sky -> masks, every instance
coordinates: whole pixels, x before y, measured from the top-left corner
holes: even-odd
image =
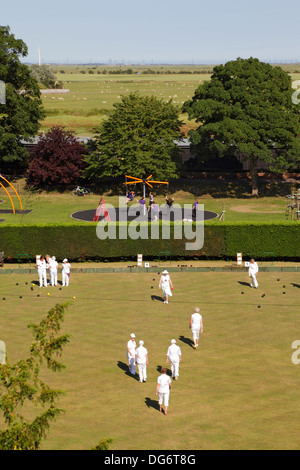
[[[175,64],[211,64],[224,63],[239,57],[244,58],[255,57],[263,61],[281,63],[300,62],[300,0],[290,0],[228,0],[184,0],[89,0],[52,0],[48,2],[34,0],[2,2],[0,13],[0,25],[9,26],[12,34],[27,44],[29,52],[24,62],[38,63],[40,50],[41,63],[81,64],[85,63],[158,64],[162,63]]]

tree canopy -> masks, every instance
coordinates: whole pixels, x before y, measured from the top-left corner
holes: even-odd
[[[102,178],[114,176],[123,176],[127,174],[138,177],[146,177],[151,174],[156,178],[176,178],[178,174],[179,158],[177,147],[175,141],[181,138],[179,115],[179,110],[170,102],[165,102],[152,96],[140,96],[137,92],[122,97],[120,102],[114,104],[114,109],[103,123],[102,127],[97,129],[95,135],[95,143],[92,153],[85,158],[87,166],[83,174],[89,178]]]
[[[21,139],[28,139],[36,135],[39,129],[39,120],[44,119],[44,113],[42,103],[40,97],[40,90],[37,80],[33,78],[27,65],[21,63],[20,57],[26,57],[28,50],[26,44],[20,39],[16,39],[14,35],[10,33],[10,26],[0,26],[0,79],[5,85],[5,103],[0,105],[1,118],[0,127],[0,166],[21,163],[28,157],[28,150],[20,144]]]
[[[250,160],[252,180],[252,195],[258,194],[257,180],[257,163],[259,159],[270,164],[270,170],[280,172],[296,166],[300,156],[300,109],[292,101],[293,90],[290,76],[279,67],[273,67],[254,58],[244,59],[240,58],[214,68],[211,80],[203,83],[196,90],[192,99],[184,103],[183,111],[188,113],[190,119],[195,119],[199,124],[198,129],[189,131],[193,149],[202,159],[237,153]]]
[[[65,130],[62,126],[55,126],[48,131],[44,136],[40,137],[39,141],[36,146],[32,149],[29,162],[29,166],[26,179],[28,186],[41,187],[62,187],[66,185],[76,184],[81,175],[81,170],[84,165],[83,156],[87,154],[88,150],[86,146],[78,141],[73,132]]]
[[[33,63],[30,67],[31,75],[41,84],[45,87],[48,88],[54,88],[58,86],[58,84],[59,84],[55,75],[51,68],[46,64],[38,65]]]
[[[66,367],[60,360],[64,348],[69,341],[69,334],[61,334],[61,325],[64,320],[65,309],[69,307],[67,303],[62,305],[57,304],[48,312],[47,317],[38,324],[31,324],[27,326],[32,330],[33,338],[28,358],[20,360],[12,365],[8,359],[5,365],[0,365],[0,413],[3,417],[3,424],[0,430],[0,450],[38,450],[46,437],[51,424],[62,414],[63,410],[57,407],[57,402],[64,392],[50,387],[44,381],[45,367],[53,372],[62,370]],[[32,409],[36,415],[32,418]],[[27,418],[29,408],[31,412]]]

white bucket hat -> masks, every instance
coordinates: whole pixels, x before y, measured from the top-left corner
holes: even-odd
[[[171,341],[171,344],[175,344],[176,342],[175,338],[174,340],[173,338]]]
[[[129,336],[131,336],[131,338],[135,338],[135,334],[133,333]]]
[[[169,271],[165,270],[161,273],[164,274],[168,274],[168,272]]]

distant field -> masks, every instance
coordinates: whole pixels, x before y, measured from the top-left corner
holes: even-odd
[[[63,359],[67,368],[60,373],[42,376],[52,386],[67,391],[59,405],[66,411],[51,427],[49,436],[43,444],[43,449],[91,449],[102,439],[113,438],[110,449],[148,449],[152,450],[207,449],[299,449],[300,443],[299,431],[300,409],[299,403],[300,367],[292,363],[292,342],[299,339],[299,273],[260,273],[259,278],[260,287],[257,291],[249,288],[247,273],[178,273],[172,273],[175,294],[167,306],[161,301],[158,286],[159,277],[157,273],[121,274],[71,274],[70,286],[61,290],[54,288],[30,290],[31,282],[37,280],[37,275],[21,274],[1,275],[0,297],[1,311],[0,329],[11,363],[26,357],[32,337],[26,325],[31,322],[38,323],[53,305],[70,300],[72,304],[66,314],[63,331],[71,335],[70,344],[66,346]],[[173,383],[168,416],[159,413],[155,393],[156,381],[161,366],[165,365],[166,352],[172,338],[176,339],[182,350],[183,359],[178,382]],[[143,339],[149,352],[148,381],[142,384],[127,374],[126,344],[133,330],[138,340]],[[204,334],[201,338],[199,352],[191,349],[191,333],[188,327],[188,320],[195,306],[200,306],[204,321]]]
[[[101,124],[109,111],[113,109],[113,104],[120,101],[122,95],[138,91],[142,95],[154,95],[159,99],[170,100],[180,108],[184,102],[192,97],[196,88],[204,81],[210,79],[213,66],[159,66],[129,67],[107,66],[64,66],[52,67],[59,81],[63,81],[64,88],[71,90],[68,94],[62,94],[44,95],[42,99],[48,116],[42,123],[42,130],[46,130],[56,125],[61,125],[81,136],[93,136],[93,129]],[[293,80],[300,79],[300,67],[293,63],[290,67],[286,65],[287,70],[291,75]],[[186,134],[190,128],[195,128],[195,122],[189,120],[187,115],[181,114],[180,118],[184,121],[183,130]],[[123,73],[108,73],[113,71],[118,71]],[[108,72],[103,74],[103,69]],[[129,69],[131,73],[125,72]]]
[[[122,95],[138,91],[142,95],[153,95],[166,101],[170,100],[180,108],[184,102],[192,97],[196,88],[205,80],[210,78],[209,74],[189,75],[85,75],[79,73],[75,74],[58,74],[57,78],[63,81],[64,87],[70,90],[69,94],[53,95],[43,95],[43,101],[48,117],[42,122],[42,129],[45,130],[59,124],[73,130],[80,135],[88,136],[93,135],[93,128],[101,124],[109,111],[113,109],[113,104],[121,100]],[[194,127],[194,122],[189,122],[186,115],[181,115],[181,119],[186,123],[188,128]]]

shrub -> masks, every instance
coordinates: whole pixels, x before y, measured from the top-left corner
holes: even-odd
[[[80,177],[80,171],[84,168],[83,156],[88,153],[87,147],[76,139],[73,132],[64,130],[62,126],[55,126],[44,136],[40,138],[38,143],[31,152],[29,167],[26,180],[28,186],[41,187],[57,187],[74,184]]]

